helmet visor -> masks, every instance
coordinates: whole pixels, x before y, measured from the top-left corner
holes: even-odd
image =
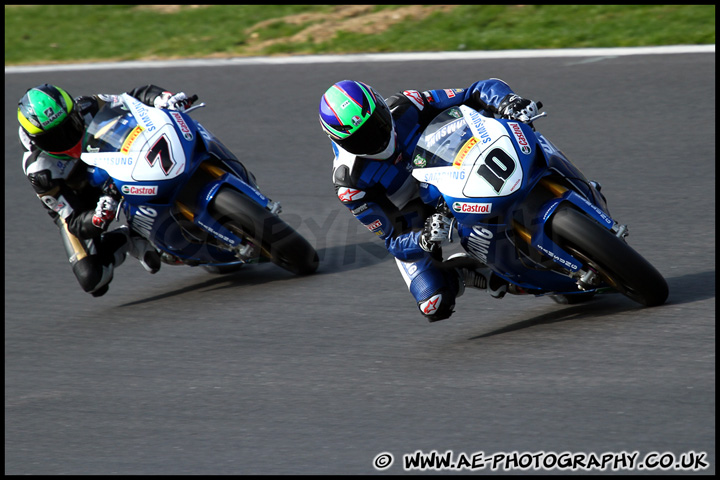
[[[389,109],[384,101],[378,101],[376,110],[372,114],[359,129],[348,137],[344,139],[335,141],[345,150],[355,155],[372,155],[383,151],[388,145],[392,137],[392,118]]]
[[[51,153],[64,152],[75,146],[81,139],[85,129],[84,123],[78,111],[74,109],[62,123],[42,133],[31,135],[31,137],[36,146],[43,150]]]

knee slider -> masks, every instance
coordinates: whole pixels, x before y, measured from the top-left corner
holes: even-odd
[[[108,284],[112,278],[112,264],[105,267],[97,256],[88,256],[77,262],[73,267],[73,272],[84,291],[91,293]]]
[[[418,303],[418,307],[422,315],[431,323],[437,321],[449,318],[454,311],[453,309],[455,305],[452,296],[446,294],[438,293],[426,300]]]

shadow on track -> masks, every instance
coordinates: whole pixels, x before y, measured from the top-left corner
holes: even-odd
[[[667,303],[678,304],[690,303],[716,297],[715,286],[716,270],[711,271],[693,273],[671,278],[666,278],[669,288],[669,297]]]
[[[221,274],[207,273],[210,278],[201,282],[175,289],[159,295],[119,305],[121,307],[129,307],[154,302],[203,290],[217,290],[260,285],[272,282],[287,281],[302,278],[309,278],[341,272],[345,272],[369,267],[390,260],[391,256],[384,247],[376,242],[369,242],[325,248],[318,251],[318,255],[321,260],[318,271],[306,277],[298,277],[270,263],[247,265],[232,273]]]
[[[365,242],[336,246],[319,250],[320,266],[318,273],[336,273],[350,271],[376,265],[393,259],[392,255],[387,251],[381,242],[375,241],[369,241]]]
[[[590,318],[596,318],[645,308],[616,293],[599,295],[587,303],[564,308],[558,305],[562,309],[540,315],[536,317],[521,321],[487,333],[469,338],[472,340],[494,336],[540,325]],[[670,292],[668,300],[664,305],[675,305],[694,302],[711,298],[715,296],[715,270],[667,279]],[[662,306],[652,308],[662,308]]]
[[[580,305],[568,306],[556,305],[560,309],[521,321],[484,334],[471,337],[470,340],[475,340],[490,337],[507,333],[540,325],[550,324],[567,321],[572,321],[618,314],[627,311],[644,308],[619,294],[603,294],[601,298],[596,297],[586,303]]]

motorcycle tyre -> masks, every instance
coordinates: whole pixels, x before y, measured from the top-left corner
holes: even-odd
[[[268,257],[273,263],[297,275],[306,275],[314,273],[317,269],[319,264],[318,254],[308,241],[280,218],[256,203],[242,193],[232,188],[227,187],[220,190],[216,195],[211,207],[213,213],[217,220],[236,227],[253,243],[260,246],[263,255]]]
[[[622,239],[584,214],[572,208],[560,208],[549,221],[553,238],[559,246],[567,250],[599,273],[600,277],[608,284],[623,295],[647,307],[662,305],[668,297],[668,285],[660,273],[646,260]]]

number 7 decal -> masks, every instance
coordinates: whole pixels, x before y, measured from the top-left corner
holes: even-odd
[[[166,136],[163,134],[146,154],[146,159],[152,168],[158,160],[162,170],[167,177],[170,172],[175,163],[172,158],[170,145]]]

